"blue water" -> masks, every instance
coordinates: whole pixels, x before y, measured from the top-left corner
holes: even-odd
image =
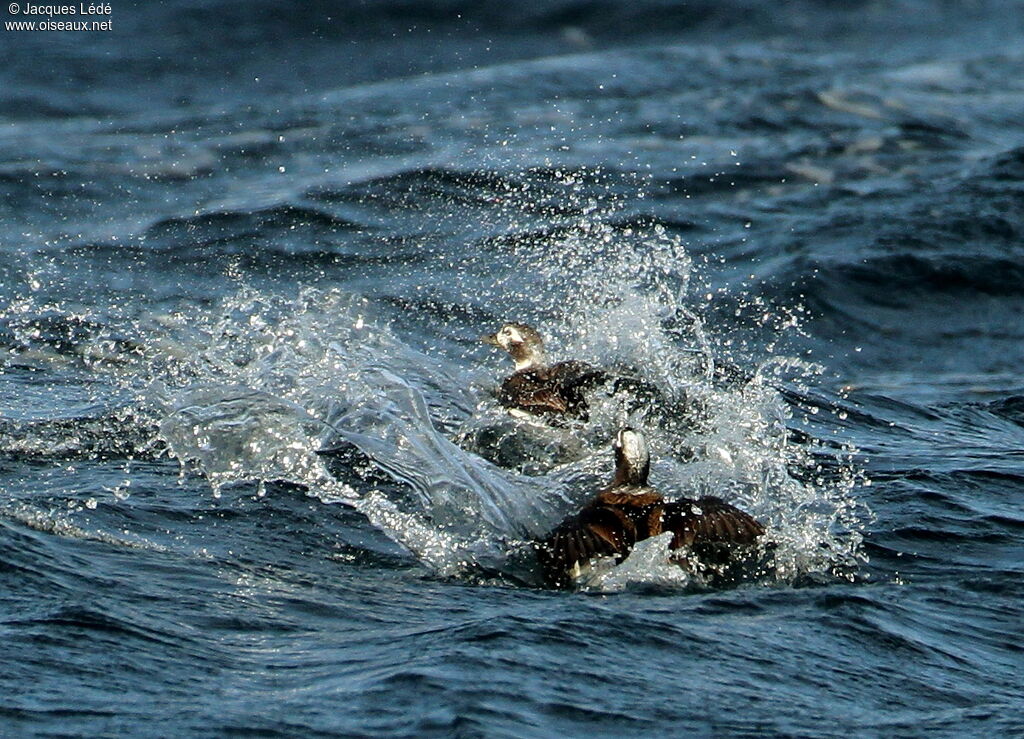
[[[1024,736],[1022,597],[1024,593],[1024,6],[1019,2],[763,3],[568,2],[236,3],[113,3],[110,33],[0,32],[0,735],[512,736],[595,735]],[[654,482],[669,495],[719,494],[764,520],[777,549],[772,573],[716,591],[672,568],[654,545],[572,594],[542,589],[526,548],[609,478],[611,432],[626,420],[652,439]],[[547,430],[505,417],[492,394],[510,364],[476,339],[509,319],[538,325],[555,355],[629,370],[659,391],[658,409],[600,397],[585,427]]]

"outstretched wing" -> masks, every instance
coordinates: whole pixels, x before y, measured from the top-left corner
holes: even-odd
[[[736,545],[751,545],[766,532],[763,525],[747,513],[716,497],[705,497],[697,500],[683,499],[664,505],[664,528],[675,533],[671,548],[696,547],[715,544]]]
[[[613,509],[599,506],[584,508],[579,515],[566,519],[543,541],[537,544],[538,560],[547,584],[554,587],[567,588],[573,586],[575,573],[595,557],[606,556],[622,557],[629,552],[635,542],[635,533],[621,514]]]

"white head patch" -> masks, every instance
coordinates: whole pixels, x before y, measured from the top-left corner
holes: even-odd
[[[519,330],[515,326],[507,325],[502,328],[498,334],[498,341],[501,346],[507,350],[512,344],[519,343],[523,343],[524,339]]]
[[[642,433],[631,429],[624,429],[619,432],[618,440],[624,456],[633,468],[638,469],[647,464],[649,460],[649,454],[646,440]]]

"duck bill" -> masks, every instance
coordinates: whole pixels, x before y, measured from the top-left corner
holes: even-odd
[[[493,346],[500,347],[497,337],[496,333],[481,337],[480,340],[482,342]]]

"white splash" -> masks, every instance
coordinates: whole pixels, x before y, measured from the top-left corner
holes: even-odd
[[[584,225],[555,240],[504,256],[513,270],[526,265],[546,289],[523,292],[558,309],[537,327],[550,339],[553,358],[578,358],[621,369],[657,390],[660,398],[649,407],[626,406],[616,397],[597,398],[587,426],[552,432],[502,416],[504,428],[538,453],[536,465],[499,467],[479,456],[472,440],[486,437],[496,406],[477,385],[479,354],[470,349],[461,364],[414,350],[396,337],[366,299],[337,290],[301,289],[296,297],[267,296],[243,285],[211,313],[165,316],[145,322],[144,360],[152,377],[141,402],[159,414],[159,436],[173,455],[206,477],[215,491],[236,482],[285,480],[300,484],[323,501],[351,505],[436,571],[452,576],[501,559],[502,553],[546,532],[609,479],[612,470],[610,440],[624,421],[643,431],[651,443],[652,481],[670,497],[716,495],[735,503],[765,522],[774,541],[779,579],[857,566],[864,511],[852,495],[858,473],[846,460],[833,475],[792,473],[814,471],[813,448],[792,443],[786,430],[791,411],[764,373],[768,365],[807,367],[783,355],[770,354],[745,377],[727,384],[715,380],[715,364],[728,356],[729,339],[710,332],[688,293],[693,266],[683,243],[660,228],[623,232],[602,223],[600,214],[584,209]],[[690,583],[691,577],[669,561],[661,537],[642,543],[620,567],[600,574],[592,587],[615,589],[628,582]],[[395,486],[362,486],[334,478],[319,449],[350,444]],[[502,282],[496,278],[492,297],[498,300]]]

